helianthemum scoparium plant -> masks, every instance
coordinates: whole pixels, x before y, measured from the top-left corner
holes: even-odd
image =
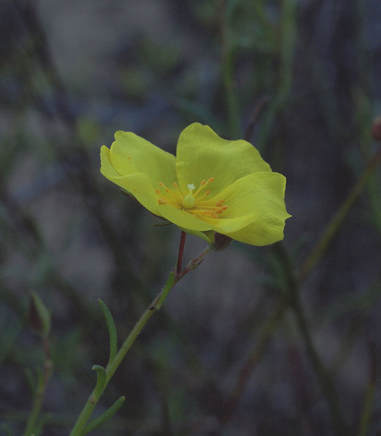
[[[131,132],[116,131],[115,140],[110,149],[105,146],[101,147],[101,172],[108,179],[128,192],[152,213],[173,223],[186,232],[196,234],[212,243],[214,232],[225,235],[235,240],[258,246],[267,245],[283,239],[285,220],[290,216],[286,210],[284,199],[286,179],[283,175],[272,171],[269,165],[264,161],[255,147],[245,140],[227,140],[218,136],[209,126],[193,123],[183,130],[178,140],[176,157]]]
[[[220,248],[217,242],[221,235],[246,243],[260,246],[270,244],[283,239],[285,220],[290,216],[286,211],[284,197],[286,178],[282,175],[272,171],[254,146],[243,140],[230,141],[220,138],[210,127],[194,123],[183,130],[178,140],[176,156],[162,150],[134,133],[118,131],[110,149],[105,146],[101,147],[101,171],[104,176],[133,196],[152,213],[180,227],[181,235],[176,269],[170,273],[164,286],[137,322],[118,350],[116,329],[109,309],[101,302],[106,319],[110,338],[110,354],[106,368],[99,365],[93,367],[97,372],[97,382],[75,423],[69,436],[82,436],[101,425],[115,413],[124,401],[124,397],[119,398],[109,409],[90,422],[93,412],[104,391],[129,350],[153,313],[159,310],[170,291],[182,277],[200,264],[211,247]],[[207,240],[210,245],[183,269],[182,263],[186,232],[193,233]]]

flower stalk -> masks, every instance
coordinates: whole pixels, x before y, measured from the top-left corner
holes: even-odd
[[[182,262],[186,239],[184,231],[181,235],[177,262],[176,267],[176,273],[171,272],[163,288],[147,308],[135,325],[115,355],[109,362],[105,368],[98,365],[92,368],[97,371],[97,382],[78,418],[69,436],[83,436],[89,433],[90,429],[100,426],[99,418],[89,423],[91,417],[96,406],[113,376],[139,335],[155,312],[159,310],[170,292],[179,280],[191,271],[199,266],[209,251],[209,247],[203,251],[200,255],[195,258],[182,270]],[[104,418],[101,423],[112,415],[117,403],[110,407],[111,413],[104,413]],[[125,400],[120,400],[121,404]]]
[[[186,239],[186,233],[183,231],[181,231],[181,236],[179,248],[177,264],[176,269],[176,276],[179,276],[182,270],[183,256]]]

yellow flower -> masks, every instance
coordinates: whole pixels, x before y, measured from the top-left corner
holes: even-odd
[[[286,178],[282,175],[272,171],[269,165],[263,160],[255,147],[245,140],[225,140],[218,136],[210,127],[197,123],[193,123],[183,130],[178,140],[176,156],[164,151],[131,132],[116,131],[115,140],[110,149],[105,146],[101,147],[101,173],[108,179],[121,187],[133,196],[146,208],[155,215],[162,217],[186,231],[208,239],[207,235],[217,232],[244,243],[261,246],[273,243],[282,239],[285,221],[290,216],[285,209],[284,196]]]

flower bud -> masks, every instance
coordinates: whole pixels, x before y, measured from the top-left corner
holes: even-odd
[[[225,249],[229,245],[232,240],[231,238],[227,236],[216,232],[214,236],[214,240],[213,247],[215,250],[221,250]]]

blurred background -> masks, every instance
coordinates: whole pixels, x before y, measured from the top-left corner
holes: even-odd
[[[96,380],[91,365],[106,363],[108,348],[107,329],[96,298],[102,298],[113,313],[121,340],[125,337],[151,299],[157,294],[176,261],[180,231],[172,226],[157,226],[159,221],[99,174],[99,149],[102,144],[111,145],[115,129],[131,130],[173,154],[180,131],[193,121],[204,122],[225,138],[246,138],[256,145],[273,169],[287,175],[286,204],[293,217],[287,221],[284,242],[263,248],[234,243],[223,251],[211,253],[197,270],[185,277],[171,293],[163,309],[152,318],[113,379],[96,411],[101,413],[123,394],[127,400],[115,417],[92,435],[209,435],[256,436],[381,435],[381,394],[379,388],[381,284],[381,174],[378,165],[381,133],[371,123],[381,112],[381,4],[379,0],[109,0],[0,0],[0,435],[22,435],[31,411],[40,375],[50,354],[53,364],[35,434],[54,436],[67,435]],[[34,291],[51,312],[51,331],[45,342],[36,332],[40,327],[30,302]],[[197,255],[206,243],[190,236],[185,251],[186,261]]]

